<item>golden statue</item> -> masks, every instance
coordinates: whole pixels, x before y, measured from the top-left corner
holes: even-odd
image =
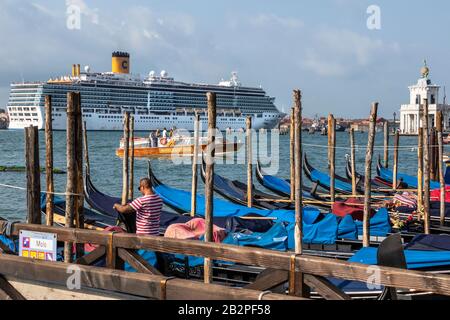
[[[427,65],[427,61],[425,59],[424,61],[424,65],[421,69],[422,78],[428,78],[430,70]]]

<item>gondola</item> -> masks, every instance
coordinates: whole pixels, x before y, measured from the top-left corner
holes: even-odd
[[[305,174],[311,182],[315,183],[326,190],[330,190],[330,176],[326,173],[324,173],[314,168],[308,161],[306,154],[303,158],[303,167]],[[352,194],[352,185],[351,181],[345,178],[335,174],[335,190],[340,193],[348,195]],[[361,193],[361,190],[357,190]]]
[[[377,169],[377,173],[381,178],[393,183],[393,171],[383,166],[380,159],[378,159]],[[409,189],[410,188],[418,188],[418,181],[417,177],[412,176],[400,173],[398,173],[397,176],[398,181],[400,181],[407,184]],[[430,189],[439,189],[440,187],[440,183],[436,181],[430,181]]]
[[[272,192],[282,197],[290,197],[291,189],[291,185],[289,180],[285,180],[271,175],[267,175],[263,173],[260,162],[258,160],[256,168],[256,176],[259,183]],[[321,198],[316,192],[317,184],[316,187],[310,188],[303,186],[302,188],[303,198],[306,200],[311,200],[316,202],[310,206],[318,207],[323,209],[327,209],[331,208],[331,206],[326,199]]]
[[[392,193],[391,191],[383,190],[384,189],[388,189],[386,188],[392,189],[393,186],[392,183],[378,176],[374,177],[371,182],[372,190],[373,190],[377,192],[390,194]],[[356,177],[358,186],[364,186],[365,180],[365,176],[357,172],[355,172]],[[351,163],[350,159],[347,159],[346,170],[346,174],[348,179],[351,180],[352,178],[352,174]],[[408,185],[400,181],[398,187],[400,189],[407,189]]]
[[[247,194],[247,184],[241,182],[236,180],[230,180],[215,173],[213,179],[214,190],[219,194],[230,201],[237,204],[244,205],[248,205]],[[253,207],[261,209],[294,209],[290,203],[275,202],[281,198],[261,191],[253,187]],[[203,162],[201,169],[201,177],[204,183],[205,181],[206,174],[205,169],[205,163]]]

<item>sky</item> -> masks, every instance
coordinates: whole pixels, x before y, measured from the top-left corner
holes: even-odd
[[[450,2],[445,0],[424,1],[420,0],[326,0],[314,1],[292,0],[239,0],[131,0],[127,1],[105,0],[90,1],[86,0],[1,0],[0,5],[0,38],[2,45],[0,52],[0,108],[7,104],[10,82],[41,81],[54,77],[70,74],[72,64],[90,65],[92,71],[111,71],[111,52],[118,50],[131,53],[131,71],[145,76],[152,70],[165,70],[177,80],[188,82],[217,83],[222,79],[228,79],[232,71],[237,71],[242,84],[248,86],[262,86],[269,95],[276,98],[276,105],[280,111],[289,111],[292,99],[292,89],[302,89],[304,115],[310,117],[332,113],[337,117],[365,118],[369,115],[371,102],[379,101],[379,115],[391,118],[409,98],[407,87],[417,82],[424,59],[428,61],[433,82],[443,86],[450,85],[449,67],[450,61],[450,18]],[[73,21],[66,11],[73,6],[81,9],[80,26],[68,23]],[[372,5],[378,6],[381,15],[375,16],[368,9]],[[368,20],[379,22],[379,29],[368,28]]]

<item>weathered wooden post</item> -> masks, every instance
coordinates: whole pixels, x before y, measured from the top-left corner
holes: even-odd
[[[41,224],[40,194],[40,174],[39,151],[39,143],[38,128],[33,126],[25,128],[25,150],[27,185],[27,223],[34,224]]]
[[[423,201],[424,215],[424,230],[425,234],[430,234],[430,173],[429,150],[428,146],[429,144],[429,124],[428,99],[424,99],[424,108],[422,116],[423,134],[423,146],[424,176],[424,197]]]
[[[363,247],[370,247],[370,227],[371,195],[371,186],[372,164],[374,145],[376,129],[377,112],[378,108],[378,103],[376,102],[372,104],[371,112],[370,116],[368,144],[366,153],[365,170],[365,185],[364,204],[363,227]]]
[[[327,121],[327,131],[328,145],[327,143],[328,149],[328,158],[327,156],[328,163],[328,167],[330,170],[331,162],[331,152],[332,138],[331,133],[333,124],[332,121],[333,117],[332,114],[329,114]]]
[[[396,191],[398,187],[398,166],[399,148],[399,144],[400,136],[398,131],[397,130],[395,134],[394,145],[394,155],[393,174],[393,190]]]
[[[46,211],[46,226],[53,226],[54,218],[53,220],[54,202],[54,188],[53,165],[53,141],[52,118],[52,105],[51,96],[45,96],[45,129],[46,151]]]
[[[67,95],[67,124],[66,129],[67,139],[66,137],[67,145],[66,151],[67,163],[67,179],[66,192],[65,225],[66,228],[74,228],[74,220],[76,205],[76,200],[75,195],[77,191],[77,175],[76,152],[76,138],[77,140],[76,131],[76,103],[77,98],[76,93],[70,91]],[[72,248],[73,244],[70,242],[65,242],[64,251],[64,261],[67,263],[71,263],[73,258],[73,252]]]
[[[216,94],[212,92],[207,92],[208,112],[208,142],[206,162],[205,192],[205,222],[206,226],[205,239],[206,242],[213,242],[213,194],[214,196],[213,187],[214,166],[215,150],[215,141],[216,119]],[[204,283],[212,283],[213,278],[212,261],[210,258],[204,258]]]
[[[421,220],[420,212],[423,210],[423,149],[423,129],[421,126],[418,130],[418,169],[417,173],[418,179],[418,188],[417,192],[418,196],[418,220]]]
[[[253,158],[252,152],[253,154],[252,141],[252,119],[251,117],[247,117],[246,122],[246,130],[247,128],[246,134],[247,156],[247,205],[249,208],[253,207],[253,172],[253,168],[252,164]]]
[[[89,153],[88,141],[87,132],[87,126],[86,121],[83,122],[83,126],[84,144],[84,155],[86,171],[87,174],[90,174],[90,170]]]
[[[384,165],[387,169],[389,165],[389,122],[386,120],[384,123]]]
[[[437,143],[437,136],[435,128],[431,127],[430,129],[429,127],[429,147],[428,145],[429,150],[429,154],[430,172],[430,180],[437,180],[436,177],[436,167],[437,158],[438,156],[436,151],[438,151],[436,147]]]
[[[355,150],[355,143],[354,132],[354,128],[350,128],[350,133],[349,131],[350,136],[351,154],[351,159],[350,157],[351,163],[352,183],[352,192],[353,196],[356,196],[357,194],[357,188],[356,173],[356,169]]]
[[[294,188],[295,182],[295,154],[294,156],[295,150],[295,108],[291,108],[290,137],[290,187],[291,185],[290,194],[290,200],[293,202],[295,198],[295,192]]]
[[[129,122],[130,128],[130,162],[129,166],[130,170],[129,177],[129,189],[128,196],[129,200],[133,200],[134,196],[134,164],[135,160],[134,155],[134,151],[135,147],[134,142],[134,116],[130,116],[130,124]]]
[[[443,163],[443,156],[444,152],[443,143],[443,116],[442,111],[438,111],[436,119],[437,132],[438,152],[438,168],[440,187],[440,223],[443,227],[445,223],[446,195],[446,190]]]
[[[335,201],[335,167],[336,145],[336,121],[333,115],[330,115],[331,119],[330,121],[331,127],[329,128],[330,134],[330,141],[331,145],[330,146],[330,201],[334,203]]]
[[[128,200],[129,182],[129,155],[130,133],[130,116],[129,112],[124,112],[124,130],[123,147],[124,151],[123,160],[123,177],[122,200],[122,205],[126,205]]]
[[[81,94],[76,92],[74,101],[75,105],[75,111],[74,115],[75,119],[75,144],[74,148],[76,165],[76,187],[75,206],[74,210],[75,212],[75,216],[76,228],[84,229],[84,194],[83,171],[83,124],[81,102]],[[76,243],[76,254],[77,258],[78,258],[84,255],[84,243]]]
[[[294,119],[295,125],[295,153],[294,151],[295,159],[295,183],[293,186],[295,190],[295,227],[294,231],[295,249],[295,254],[303,254],[303,248],[302,244],[303,236],[303,212],[302,183],[302,115],[301,90],[294,90],[293,94],[295,115]],[[294,272],[295,276],[291,272],[289,291],[291,295],[295,295],[305,297],[309,297],[309,289],[304,280],[304,274],[299,272]]]
[[[195,118],[194,129],[194,145],[193,154],[192,173],[192,177],[191,200],[191,217],[194,217],[196,213],[197,203],[197,199],[198,177],[198,163],[199,145],[200,123],[200,115],[196,114]]]

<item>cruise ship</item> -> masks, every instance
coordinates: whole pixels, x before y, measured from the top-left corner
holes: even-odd
[[[53,126],[54,130],[66,130],[66,105],[68,92],[80,92],[83,118],[86,123],[87,130],[122,130],[123,113],[130,112],[135,118],[135,130],[142,131],[170,128],[193,130],[195,114],[200,114],[202,129],[207,127],[207,107],[206,92],[215,92],[217,99],[217,128],[221,130],[232,129],[237,130],[245,128],[245,118],[251,116],[254,129],[270,129],[276,127],[283,116],[274,105],[275,98],[268,96],[263,88],[243,87],[234,71],[229,81],[221,81],[218,85],[202,84],[194,84],[176,81],[165,71],[158,73],[151,71],[145,78],[130,73],[130,55],[125,52],[113,52],[112,57],[112,72],[92,73],[88,65],[82,71],[79,64],[72,66],[72,74],[42,82],[32,82],[12,83],[7,109],[10,121],[9,129],[22,129],[31,125],[43,130],[45,122],[44,100],[46,95],[52,96]]]

